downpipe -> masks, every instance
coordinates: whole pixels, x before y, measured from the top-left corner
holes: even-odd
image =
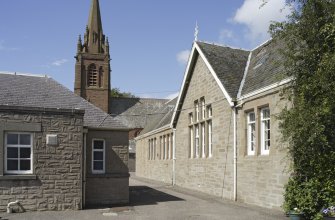
[[[234,190],[233,191],[234,201],[237,201],[237,129],[236,131],[237,123],[236,125],[237,109],[235,105],[233,108],[233,137],[233,159],[234,157],[233,164],[234,169],[233,172],[234,173],[233,176],[234,181],[233,186]]]

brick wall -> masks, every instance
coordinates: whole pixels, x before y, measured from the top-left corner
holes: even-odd
[[[6,175],[3,171],[3,167],[0,167],[0,197],[0,211],[6,210],[6,205],[11,201],[19,200],[24,209],[28,211],[39,210],[37,211],[53,210],[80,209],[82,204],[82,172],[81,168],[82,158],[82,150],[83,112],[77,113],[73,113],[65,110],[29,109],[17,107],[13,109],[5,108],[0,108],[0,138],[0,145],[2,153],[3,151],[3,138],[6,131],[25,131],[33,134],[33,175]],[[46,134],[58,134],[58,146],[50,146],[46,144]],[[3,165],[4,155],[0,153],[1,164]],[[35,128],[40,126],[40,130]]]
[[[129,183],[128,160],[128,131],[106,131],[89,129],[87,136],[86,161],[86,179],[85,202],[86,206],[106,205],[115,204],[123,204],[129,202]],[[105,174],[92,174],[92,139],[101,139],[105,140],[106,157],[105,160]]]

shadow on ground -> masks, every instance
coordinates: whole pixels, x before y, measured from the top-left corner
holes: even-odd
[[[185,201],[182,199],[163,192],[157,190],[146,186],[131,186],[129,187],[130,199],[130,206],[152,205],[154,205],[160,202],[179,201]]]

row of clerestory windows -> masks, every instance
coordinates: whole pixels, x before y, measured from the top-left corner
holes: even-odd
[[[163,135],[159,137],[159,143],[158,142],[157,138],[152,138],[148,140],[148,160],[169,160],[173,159],[173,133],[168,134],[164,135]]]

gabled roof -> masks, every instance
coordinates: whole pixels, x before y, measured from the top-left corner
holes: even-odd
[[[222,46],[201,42],[197,42],[205,57],[209,63],[212,67],[215,73],[226,90],[231,98],[236,98],[241,81],[243,77],[245,68],[248,58],[249,52],[244,50],[238,49],[233,49],[228,47]]]
[[[168,100],[166,99],[161,99],[139,98],[110,98],[110,112],[112,116],[117,118],[125,124],[129,128],[144,128],[148,123],[151,115],[156,114]]]
[[[147,133],[163,127],[167,126],[171,124],[172,117],[173,115],[173,111],[175,107],[177,100],[178,97],[175,98],[167,102],[160,108],[156,114],[154,114],[150,117],[149,118],[148,123],[141,132],[141,135],[143,135]]]
[[[84,125],[88,127],[96,128],[119,129],[127,129],[127,127],[119,120],[110,116],[102,110],[80,97],[76,95],[71,91],[50,77],[44,76],[21,75],[17,74],[0,73],[0,105],[31,107],[53,108],[68,109],[85,109],[84,121]]]
[[[244,83],[242,86],[241,95],[242,96],[281,81],[282,80],[288,78],[284,74],[283,58],[281,54],[280,55],[280,50],[284,48],[283,42],[270,40],[263,44],[252,51],[251,54],[250,63],[247,70]]]
[[[191,53],[185,73],[172,122],[172,126],[177,122],[180,112],[187,90],[190,79],[192,77],[193,67],[198,56],[202,58],[229,104],[233,107],[238,100],[247,97],[252,96],[259,92],[263,92],[289,82],[292,79],[288,79],[284,74],[284,70],[280,51],[284,46],[284,42],[279,42],[272,40],[270,40],[251,51],[241,50],[243,49],[235,49],[223,46],[201,42],[194,42]]]

